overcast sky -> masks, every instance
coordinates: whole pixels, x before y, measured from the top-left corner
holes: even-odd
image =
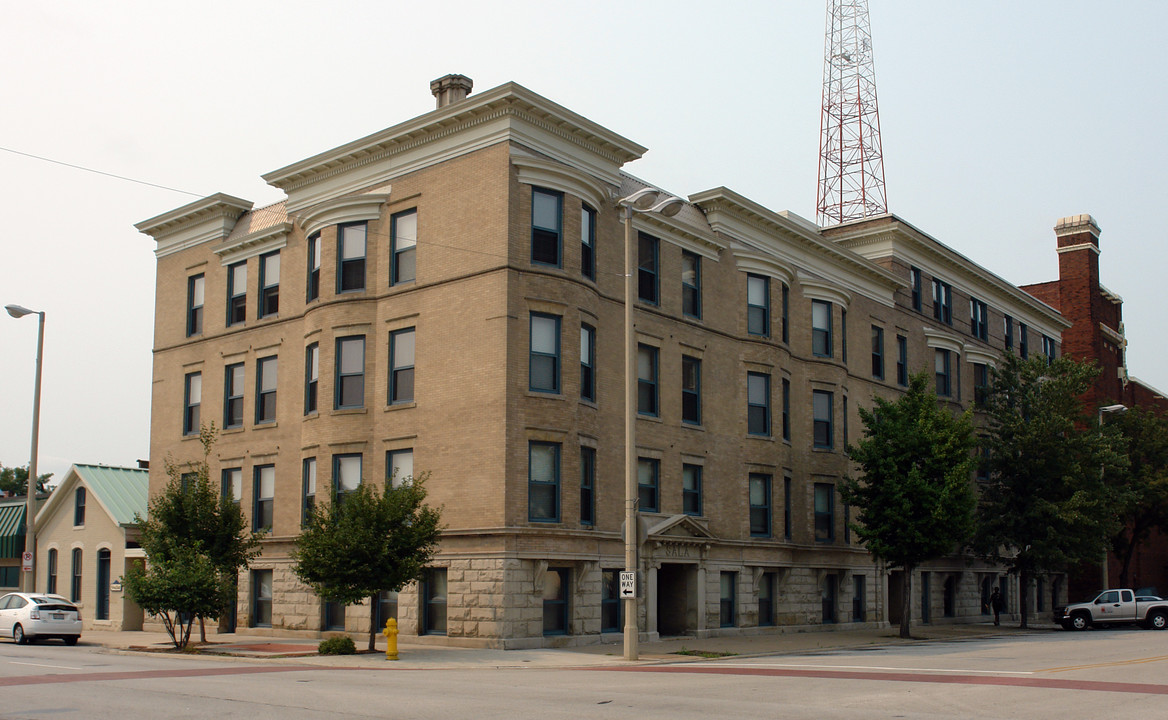
[[[649,148],[627,171],[683,196],[723,184],[764,205],[814,219],[825,17],[823,0],[673,2],[299,2],[103,2],[0,0],[4,66],[0,79],[0,181],[5,225],[0,243],[0,305],[15,303],[47,312],[39,469],[61,478],[72,463],[132,464],[148,455],[155,263],[153,242],[132,224],[220,190],[264,205],[282,199],[259,175],[432,110],[428,81],[453,72],[472,77],[476,93],[513,80]],[[1053,224],[1064,215],[1091,213],[1102,227],[1101,282],[1123,297],[1131,372],[1156,387],[1168,389],[1168,341],[1158,318],[1168,254],[1162,213],[1168,189],[1168,98],[1161,73],[1168,2],[870,0],[889,210],[1017,285],[1058,278]],[[0,314],[0,464],[28,463],[36,334],[35,318],[14,319]],[[191,193],[151,187],[14,154],[11,149]]]

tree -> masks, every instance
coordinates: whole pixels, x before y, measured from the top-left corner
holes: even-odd
[[[130,596],[144,611],[162,618],[164,625],[176,648],[182,650],[188,645],[194,618],[199,617],[216,617],[233,594],[233,587],[227,583],[198,543],[191,545],[176,545],[164,556],[151,560],[148,569],[134,564],[125,575],[126,589]]]
[[[903,570],[903,583],[900,637],[910,638],[912,572],[924,561],[948,554],[962,546],[970,538],[976,501],[971,484],[972,454],[975,443],[969,414],[956,415],[939,405],[935,393],[929,388],[930,376],[924,372],[911,376],[907,392],[894,402],[876,397],[874,410],[858,409],[864,428],[863,439],[846,449],[851,460],[859,466],[861,478],[845,478],[840,495],[859,512],[852,529],[875,557]]]
[[[988,419],[984,443],[987,478],[982,484],[974,549],[986,560],[1004,565],[1020,578],[1021,627],[1027,628],[1029,585],[1037,573],[1065,571],[1081,562],[1098,559],[1118,527],[1117,514],[1119,495],[1102,480],[1106,470],[1122,467],[1125,462],[1109,436],[1102,435],[1082,399],[1099,371],[1095,366],[1062,356],[1052,362],[1042,355],[1025,362],[1010,352],[993,372],[985,407]]]
[[[167,458],[165,465],[168,482],[162,493],[150,500],[147,519],[136,516],[140,532],[140,543],[151,566],[140,576],[141,582],[153,584],[149,587],[174,590],[182,576],[169,580],[151,573],[165,573],[177,568],[189,568],[191,552],[204,558],[214,570],[220,584],[226,589],[219,605],[212,613],[202,605],[198,608],[177,606],[170,608],[200,619],[201,641],[206,642],[203,618],[218,618],[234,599],[231,593],[238,571],[260,553],[259,544],[262,534],[249,531],[241,509],[228,497],[221,497],[210,479],[209,456],[217,435],[215,425],[201,427],[200,438],[204,454],[201,461],[180,465]],[[196,592],[197,585],[204,580],[199,576],[191,576],[192,586],[174,596],[174,603],[204,597],[203,592]],[[179,647],[178,640],[172,633],[172,638]]]
[[[1127,457],[1128,465],[1107,476],[1107,481],[1122,494],[1119,516],[1120,528],[1111,536],[1111,549],[1120,563],[1119,583],[1121,587],[1129,587],[1130,568],[1135,549],[1147,540],[1153,530],[1158,529],[1168,532],[1168,419],[1149,411],[1134,408],[1125,413],[1109,418],[1102,430],[1116,434],[1121,450]]]
[[[373,483],[363,483],[355,490],[338,497],[334,488],[331,503],[314,506],[292,553],[295,574],[326,601],[348,605],[370,597],[370,619],[369,650],[375,650],[377,594],[382,591],[398,591],[408,583],[422,578],[425,568],[435,553],[441,531],[440,510],[426,506],[426,475],[396,483],[388,480],[380,492]]]
[[[18,496],[27,494],[29,466],[17,467],[6,467],[0,464],[0,491],[12,496]],[[46,483],[52,476],[52,472],[38,476],[35,489],[38,494],[46,492]]]

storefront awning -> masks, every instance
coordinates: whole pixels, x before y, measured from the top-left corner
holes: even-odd
[[[24,549],[25,539],[25,504],[6,504],[0,506],[0,558],[20,558]]]

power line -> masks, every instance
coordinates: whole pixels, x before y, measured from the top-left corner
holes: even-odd
[[[157,188],[201,198],[206,194],[196,193],[146,181],[136,179],[120,175],[49,158],[0,146],[0,150],[19,155],[67,167],[126,181]]]

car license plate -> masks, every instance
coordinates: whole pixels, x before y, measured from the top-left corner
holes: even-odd
[[[63,620],[65,617],[64,613],[59,613],[56,612],[52,613],[52,618],[56,620]]]

